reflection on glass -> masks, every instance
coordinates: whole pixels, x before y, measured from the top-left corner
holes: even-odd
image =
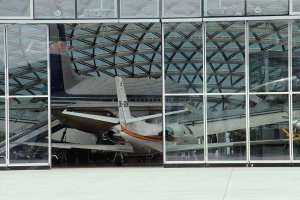
[[[250,144],[250,160],[289,160],[289,133],[288,135],[289,126],[288,117],[289,119],[288,102],[288,95],[276,95],[272,94],[260,95],[256,95],[252,94],[254,95],[250,95]]]
[[[245,1],[241,0],[205,0],[204,3],[204,15],[207,16],[241,16],[245,15]]]
[[[176,97],[166,97],[166,102],[165,106],[166,118],[165,130],[166,140],[166,161],[204,161],[204,135],[203,112],[203,98],[200,96],[189,96],[191,97],[184,96]],[[168,113],[174,111],[183,111],[176,114],[169,115]]]
[[[121,0],[120,3],[121,7],[120,11],[121,13],[121,17],[128,18],[158,18],[159,16],[159,1],[157,0]]]
[[[114,24],[94,24],[65,24],[57,30],[52,29],[51,32],[53,33],[66,31],[67,48],[69,46],[69,60],[72,60],[73,67],[75,72],[80,75],[89,77],[93,76],[105,78],[116,76],[120,76],[134,78],[161,78],[161,28],[160,23],[136,23],[124,24],[120,23]],[[62,54],[61,45],[54,43],[50,43],[51,54]],[[89,92],[93,95],[106,89],[102,87],[90,87],[90,91],[82,90],[76,92]],[[51,61],[51,70],[58,70],[52,73],[58,74],[61,70],[59,64],[55,65]],[[157,94],[161,96],[161,88],[157,88]],[[95,41],[95,45],[89,45],[91,41]],[[52,76],[51,78],[58,79],[58,76]],[[155,81],[161,85],[161,81]],[[85,88],[87,86],[81,85]],[[152,79],[148,81],[154,81]]]
[[[208,110],[207,114],[208,120],[207,126],[208,142],[208,160],[224,160],[222,161],[231,160],[246,160],[246,128],[245,105],[245,96],[240,95],[226,96],[208,96],[208,103],[207,101]]]
[[[300,160],[300,96],[299,94],[295,94],[294,96],[293,94],[293,117],[292,121],[293,127],[293,149],[294,159],[296,160]]]
[[[30,15],[30,0],[1,0],[0,3],[1,3],[0,10],[0,16],[7,17],[29,17]]]
[[[184,0],[186,1],[178,0],[163,0],[163,17],[201,17],[201,1],[197,0]]]
[[[298,0],[291,0],[292,6],[292,11],[295,12],[300,12],[300,1]]]
[[[75,18],[75,1],[73,0],[50,0],[52,1],[46,0],[35,0],[34,3],[34,14],[36,19],[48,19],[57,18],[61,19],[66,18]]]
[[[202,24],[198,23],[164,23],[165,41],[164,39],[165,50],[164,48],[165,56],[164,60],[165,66],[166,81],[165,93],[198,93],[203,92],[203,57],[202,28]]]
[[[5,128],[5,102],[4,98],[1,98],[0,101],[0,164],[5,164],[6,160],[5,156],[6,152],[6,138],[5,133],[6,135]]]
[[[250,22],[249,25],[250,32],[249,45],[250,51],[249,72],[249,76],[250,92],[284,92],[288,91],[288,26],[287,22],[277,22],[272,21],[268,22]]]
[[[19,98],[17,99],[10,99],[9,104],[9,122],[10,158],[10,163],[48,163],[48,103],[46,98]]]
[[[241,92],[245,91],[245,24],[242,22],[207,22],[207,51],[207,58],[206,56],[207,62],[206,68],[207,72],[207,92],[210,93],[237,92]]]
[[[9,91],[10,95],[45,95],[48,93],[47,80],[47,32],[48,30],[46,25],[10,25],[7,30],[7,47],[8,57],[9,79]]]
[[[4,38],[4,30],[3,26],[0,26],[0,96],[5,95],[5,56],[4,43],[5,45]]]
[[[247,0],[247,15],[288,15],[289,10],[288,7],[289,3],[288,0]]]
[[[116,18],[117,16],[117,0],[77,0],[77,14],[78,18]]]
[[[292,39],[292,51],[293,49],[292,56],[292,90],[295,91],[300,91],[300,25],[300,20],[295,20],[293,23],[292,28],[293,26]]]

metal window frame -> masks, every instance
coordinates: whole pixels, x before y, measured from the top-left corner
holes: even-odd
[[[22,167],[47,166],[51,167],[51,156],[52,158],[51,149],[51,104],[50,99],[51,101],[50,86],[50,66],[49,33],[49,26],[45,23],[46,29],[46,43],[47,62],[47,70],[48,76],[47,74],[48,86],[47,84],[48,94],[46,95],[9,95],[9,70],[8,65],[9,67],[8,58],[8,41],[7,37],[8,33],[7,27],[5,24],[4,33],[4,41],[5,71],[5,97],[4,95],[5,101],[5,126],[6,148],[6,161],[5,165],[0,165],[0,167]],[[21,163],[11,163],[10,158],[10,145],[9,122],[9,100],[13,98],[27,99],[32,98],[47,98],[48,102],[47,110],[48,114],[48,156],[47,163],[43,162]]]
[[[293,163],[294,157],[294,151],[293,128],[293,122],[292,124],[293,118],[293,112],[292,87],[292,61],[292,50],[293,52],[292,41],[293,32],[292,21],[290,20],[288,20],[288,79],[289,105],[289,145],[290,159],[290,163]]]
[[[165,39],[164,24],[167,23],[177,23],[175,22],[183,23],[190,22],[201,23],[202,25],[202,37],[203,51],[205,48],[205,24],[203,24],[201,18],[193,18],[189,19],[180,19],[182,20],[174,19],[166,19],[162,20],[163,22],[161,23],[162,31],[162,78],[163,97],[162,95],[163,103],[163,137],[164,135],[163,144],[163,164],[165,165],[176,164],[205,164],[206,156],[206,133],[204,128],[204,139],[203,160],[187,161],[167,161],[166,155],[167,151],[166,147],[165,134],[166,127],[164,126],[166,125],[165,106],[166,97],[173,97],[184,96],[186,97],[191,96],[198,97],[202,98],[203,106],[205,107],[205,99],[204,85],[204,81],[202,87],[202,93],[165,93],[165,54],[164,43]],[[202,53],[202,62],[203,68],[202,72],[203,80],[206,80],[205,79],[206,70],[205,67],[205,54],[204,56],[205,51],[203,52]],[[206,118],[205,117],[205,109],[203,109],[203,122],[205,123]]]
[[[177,23],[175,22],[184,23],[190,22],[201,23],[202,25],[202,33],[201,31],[202,39],[203,50],[202,55],[202,64],[203,68],[202,72],[203,80],[206,80],[206,52],[204,51],[206,48],[206,24],[202,22],[201,18],[191,18],[189,19],[166,19],[162,20],[163,22],[162,24],[161,22],[162,32],[162,67],[163,91],[162,95],[163,103],[163,137],[164,135],[163,144],[163,164],[165,165],[176,164],[205,164],[207,159],[207,151],[206,153],[207,147],[206,120],[206,98],[205,93],[206,95],[205,89],[206,87],[205,82],[207,81],[203,81],[202,88],[203,93],[165,93],[165,65],[164,42],[165,38],[164,29],[164,23]],[[165,137],[165,130],[166,126],[165,122],[165,98],[168,97],[177,97],[180,96],[187,96],[200,97],[202,98],[203,106],[203,117],[204,133],[203,137],[204,139],[203,160],[187,161],[167,161],[166,154],[167,153]]]
[[[290,70],[291,72],[290,77],[294,76],[293,75],[292,73],[293,67],[293,38],[294,32],[293,25],[294,21],[292,20],[290,20],[290,38],[289,42],[290,46],[289,51],[290,49],[290,56],[289,60],[290,64]],[[294,139],[293,134],[294,136],[293,129],[293,124],[291,122],[289,129],[293,131],[291,132],[290,130],[290,136],[291,144],[290,146],[292,154],[291,155],[291,162],[294,163],[300,163],[300,159],[295,159],[294,151],[295,149],[294,143]],[[293,91],[292,88],[292,78],[290,78],[290,99],[290,123],[291,121],[292,122],[294,117],[293,116],[293,95],[299,95],[300,93],[300,91]]]
[[[214,93],[208,93],[207,91],[208,87],[207,89],[206,65],[207,61],[206,52],[206,41],[205,44],[205,51],[204,49],[205,55],[205,59],[204,57],[205,65],[205,88],[204,88],[206,99],[206,104],[205,111],[204,111],[206,115],[205,127],[206,145],[206,157],[207,155],[206,163],[209,164],[247,164],[247,148],[248,150],[247,143],[247,108],[245,108],[246,120],[245,118],[246,138],[246,152],[245,159],[241,160],[229,160],[231,159],[225,160],[209,160],[208,155],[208,140],[207,142],[208,133],[207,126],[208,128],[207,113],[207,108],[208,110],[207,103],[207,98],[211,96],[219,96],[224,95],[224,96],[228,95],[235,96],[244,96],[246,104],[247,104],[247,88],[246,90],[247,85],[246,76],[247,78],[246,71],[246,65],[247,61],[245,60],[247,59],[245,56],[244,63],[245,72],[244,87],[244,91],[239,93],[232,93],[228,92],[220,93],[212,92]],[[245,37],[244,41],[245,45],[245,50],[246,48],[246,28],[243,30],[245,30],[244,37]],[[243,23],[244,27],[246,27],[246,22],[244,21],[240,21]],[[207,30],[205,30],[205,40],[207,37]],[[205,24],[209,22],[219,22],[217,21],[208,21],[203,23],[205,23]]]
[[[247,118],[248,116],[248,146],[249,155],[248,156],[249,160],[249,164],[255,164],[276,163],[291,163],[292,161],[293,153],[291,149],[291,147],[293,143],[291,143],[291,137],[287,138],[289,139],[289,149],[288,158],[285,160],[273,160],[269,159],[263,160],[251,159],[251,150],[250,129],[250,104],[249,106],[250,100],[250,95],[284,95],[288,96],[288,108],[289,116],[288,123],[289,129],[291,126],[291,111],[290,113],[291,107],[291,103],[290,105],[291,99],[290,95],[291,93],[291,79],[288,79],[288,87],[287,91],[283,92],[250,92],[249,76],[249,72],[250,60],[249,58],[250,54],[249,36],[250,36],[249,20],[247,23],[247,28],[246,26],[248,36],[247,39],[248,41],[246,45],[247,53],[247,80],[248,78],[247,85],[247,92],[248,104],[247,102],[248,113]],[[290,60],[291,47],[290,44],[292,43],[291,41],[290,20],[281,19],[277,19],[277,17],[264,21],[271,21],[269,22],[276,21],[280,21],[285,22],[288,26],[287,36],[288,38],[288,76],[287,78],[291,77],[291,66],[292,64]],[[257,20],[251,20],[250,22],[254,22]],[[257,22],[261,21],[263,20],[259,20]]]

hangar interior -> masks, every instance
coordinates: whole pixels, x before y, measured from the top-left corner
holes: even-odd
[[[79,163],[90,162],[108,163],[139,162],[166,164],[218,164],[299,163],[300,116],[298,103],[300,96],[299,54],[300,40],[300,22],[296,15],[300,13],[300,6],[297,1],[280,0],[268,1],[237,1],[233,0],[217,1],[135,1],[92,1],[58,1],[53,4],[43,0],[23,1],[24,9],[0,8],[0,15],[3,22],[0,26],[0,105],[0,166],[49,166],[57,162]],[[102,123],[94,116],[121,118],[119,101],[117,97],[118,87],[115,77],[122,77],[127,98],[132,116],[145,119],[127,126],[146,133],[145,144],[132,143],[117,130],[118,123]],[[22,23],[8,23],[7,19],[18,19],[29,20]],[[98,23],[97,19],[110,19]],[[148,115],[156,115],[156,118],[147,118]],[[121,105],[122,109],[129,106]]]

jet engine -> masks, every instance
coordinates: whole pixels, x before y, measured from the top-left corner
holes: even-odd
[[[124,141],[120,136],[120,126],[118,125],[111,128],[111,129],[101,134],[99,138],[98,139],[97,143],[100,144],[119,144],[124,142]]]

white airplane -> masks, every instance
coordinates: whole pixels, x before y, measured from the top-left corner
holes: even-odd
[[[145,122],[145,120],[157,118],[162,116],[162,113],[158,114],[134,118],[131,114],[123,82],[121,77],[115,77],[117,91],[119,115],[118,118],[84,113],[64,110],[62,114],[77,117],[84,118],[88,120],[93,120],[97,121],[101,124],[105,123],[114,125],[108,131],[112,133],[114,137],[121,137],[125,142],[125,144],[107,145],[100,144],[88,145],[65,143],[52,143],[52,147],[67,149],[79,149],[100,150],[104,151],[117,152],[115,158],[122,162],[123,160],[123,153],[131,153],[145,155],[150,155],[161,154],[163,151],[163,129],[161,123],[157,124],[149,123]],[[167,131],[166,136],[166,140],[171,143],[175,143],[180,140],[180,137],[183,132],[179,131],[177,136],[175,131],[171,133]],[[188,112],[192,112],[192,107],[187,105],[187,109],[165,113],[166,115],[170,115]],[[168,126],[173,127],[173,130],[179,130],[184,129],[183,125],[175,124],[170,124]],[[45,146],[48,144],[42,143],[24,142],[24,144],[35,146]]]

